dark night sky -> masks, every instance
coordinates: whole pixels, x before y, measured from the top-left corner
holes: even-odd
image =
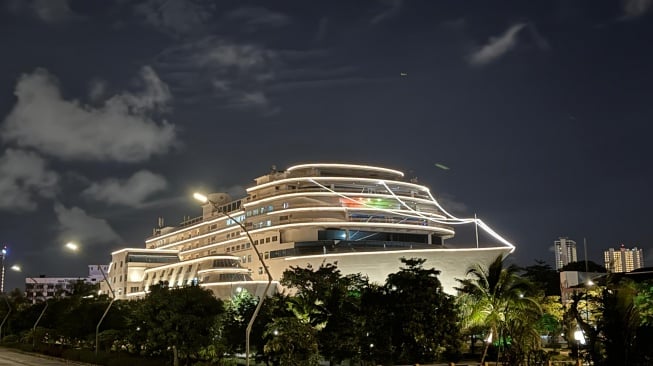
[[[653,0],[597,1],[544,0],[540,1],[247,1],[169,1],[0,0],[0,241],[11,248],[6,264],[20,263],[28,275],[85,275],[88,264],[109,262],[109,252],[120,247],[142,247],[159,215],[176,225],[184,215],[198,216],[201,212],[188,196],[195,190],[240,192],[275,165],[281,169],[303,162],[343,162],[372,164],[398,169],[428,185],[445,206],[463,217],[477,215],[518,247],[512,258],[519,264],[530,265],[538,258],[553,264],[552,242],[559,236],[588,241],[589,258],[601,263],[603,250],[623,244],[644,248],[648,266],[653,264],[653,245],[649,227],[653,177],[650,142],[653,112]],[[84,246],[79,256],[64,252],[62,245],[72,239]],[[8,272],[7,289],[22,285],[23,275]],[[451,170],[438,169],[436,163],[447,165]]]

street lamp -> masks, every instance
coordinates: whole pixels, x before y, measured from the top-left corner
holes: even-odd
[[[103,321],[115,300],[115,293],[111,286],[109,281],[106,276],[101,264],[100,263],[99,268],[101,273],[110,291],[112,296],[111,300],[108,305],[98,323],[96,327],[95,342],[95,353],[97,358],[99,347],[99,329]],[[66,248],[74,252],[78,252],[79,246],[75,243],[69,242],[65,244]]]
[[[65,244],[65,246],[66,248],[72,251],[76,251],[80,248],[79,247],[76,243],[70,242],[69,242]]]
[[[32,335],[33,341],[33,347],[35,350],[36,346],[36,329],[38,325],[49,305],[47,295],[44,300],[45,304],[45,305],[36,321],[35,322],[33,326],[33,331]],[[38,283],[34,278],[30,276],[25,276],[33,282],[35,287],[34,294],[34,301],[36,301],[36,287]],[[17,272],[22,272],[22,268],[18,265],[13,265],[10,269]]]
[[[3,291],[1,294],[0,292],[0,296],[2,296],[8,308],[8,310],[1,323],[0,324],[0,342],[2,339],[2,330],[5,323],[12,311],[11,305],[10,304],[7,298],[6,293],[5,295]]]
[[[268,279],[263,295],[260,299],[250,320],[246,329],[246,365],[249,366],[250,364],[249,360],[250,356],[250,334],[255,320],[262,306],[264,300],[267,294],[272,281],[272,276],[262,256],[254,242],[248,230],[243,223],[233,217],[225,211],[220,211],[217,203],[211,200],[206,195],[196,192],[192,195],[194,199],[202,203],[209,203],[216,209],[241,227],[247,236],[251,246],[253,248],[267,275]]]

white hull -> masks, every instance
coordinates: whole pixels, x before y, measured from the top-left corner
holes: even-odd
[[[343,253],[273,259],[267,261],[271,273],[275,281],[280,280],[284,271],[291,266],[305,267],[309,264],[316,268],[325,263],[336,263],[339,270],[344,274],[351,274],[360,273],[368,276],[371,282],[383,284],[389,274],[398,272],[402,266],[400,258],[425,258],[424,268],[434,268],[440,271],[439,279],[442,284],[444,291],[450,294],[455,294],[458,284],[456,280],[464,278],[468,269],[475,265],[488,265],[500,255],[507,256],[512,249],[508,247],[490,247],[492,248],[433,249],[369,252]]]

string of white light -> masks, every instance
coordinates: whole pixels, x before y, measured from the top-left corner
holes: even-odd
[[[403,217],[420,218],[432,222],[445,225],[458,225],[474,223],[483,230],[500,242],[514,250],[515,246],[491,228],[480,219],[476,218],[459,218],[446,211],[427,189],[426,191],[431,200],[439,210],[449,217],[443,220],[427,216],[412,208],[393,192],[391,188],[383,181],[378,182],[405,208],[414,213],[414,216],[404,212],[390,209],[380,209]],[[310,179],[311,182],[325,190],[350,201],[368,208],[379,208],[367,204],[342,193],[333,190],[328,187],[323,185],[312,179]]]

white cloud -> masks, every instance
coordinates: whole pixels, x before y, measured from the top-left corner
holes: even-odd
[[[56,191],[59,178],[56,173],[46,168],[46,163],[41,157],[34,153],[20,150],[7,149],[4,155],[0,157],[0,210],[30,211],[36,209],[36,204],[35,200],[36,196],[45,197],[52,197]]]
[[[187,98],[192,102],[196,102],[197,98],[211,98],[217,107],[252,109],[264,115],[269,115],[280,110],[274,103],[274,91],[281,92],[289,85],[293,88],[326,86],[362,81],[351,77],[357,72],[356,68],[341,65],[339,60],[329,60],[329,52],[324,50],[281,50],[269,49],[258,44],[237,42],[214,36],[210,36],[201,39],[187,42],[181,45],[169,48],[158,57],[157,66],[169,81],[175,94]]]
[[[71,10],[68,0],[34,0],[31,5],[32,9],[37,16],[42,20],[50,23],[66,21],[81,18]]]
[[[96,102],[101,100],[106,94],[107,88],[107,84],[105,81],[101,80],[94,80],[90,83],[89,88],[89,96],[90,100]]]
[[[168,49],[161,55],[158,62],[177,91],[196,93],[203,85],[210,88],[210,97],[219,100],[221,106],[227,106],[241,108],[256,107],[265,109],[268,105],[269,99],[264,90],[267,84],[275,79],[276,70],[280,63],[278,54],[259,45],[246,43],[237,43],[213,36],[209,36],[202,39],[189,42]]]
[[[524,23],[519,23],[511,26],[500,36],[495,38],[491,38],[488,43],[476,50],[469,58],[470,65],[481,66],[489,63],[501,57],[512,49],[517,44],[517,34],[527,25]]]
[[[56,203],[54,209],[59,225],[59,237],[64,241],[70,238],[75,238],[86,246],[92,246],[95,244],[112,244],[121,243],[122,239],[112,228],[106,220],[97,218],[90,216],[82,209],[78,207],[72,207],[69,209],[60,203]]]
[[[252,44],[242,44],[230,43],[224,40],[214,38],[210,37],[199,43],[190,45],[190,51],[196,51],[191,56],[194,62],[199,66],[209,66],[224,68],[234,68],[238,71],[245,72],[265,68],[275,57],[274,53],[262,47]]]
[[[84,17],[76,13],[71,9],[69,0],[10,0],[7,2],[9,11],[15,14],[29,14],[39,19],[44,22],[53,24],[73,20],[79,20],[84,18]]]
[[[249,93],[245,93],[243,94],[241,99],[244,104],[252,104],[262,106],[266,106],[270,103],[269,102],[266,96],[261,92],[253,92]]]
[[[242,7],[232,11],[227,14],[228,18],[238,21],[240,26],[246,28],[251,31],[255,31],[265,27],[281,27],[290,23],[290,19],[287,15],[269,10],[263,7]]]
[[[141,71],[143,90],[138,93],[123,92],[107,99],[98,107],[86,105],[77,100],[65,100],[62,96],[56,79],[44,69],[37,69],[33,73],[22,75],[16,85],[15,94],[18,100],[4,121],[0,134],[5,141],[15,143],[20,146],[34,148],[43,153],[67,160],[136,162],[148,159],[154,155],[167,153],[175,143],[175,127],[164,120],[157,122],[153,119],[165,111],[167,103],[171,98],[167,85],[160,80],[152,68],[144,67]]]
[[[653,0],[623,0],[623,10],[624,14],[622,19],[626,20],[635,18],[643,15],[650,10],[653,4]]]
[[[196,1],[182,0],[178,1],[160,0],[149,0],[134,7],[135,13],[143,18],[145,23],[159,31],[174,36],[181,36],[201,32],[211,20],[216,8],[216,3],[213,1]]]
[[[167,187],[167,181],[163,176],[155,174],[146,170],[142,170],[132,175],[130,178],[122,180],[116,179],[108,179],[98,183],[94,183],[82,192],[83,195],[113,205],[120,205],[134,207],[141,207],[146,199],[154,193],[163,190]]]
[[[372,18],[370,22],[373,24],[377,24],[388,19],[390,19],[398,15],[401,9],[403,2],[402,0],[384,0],[380,1],[384,4],[384,9],[379,13]]]

